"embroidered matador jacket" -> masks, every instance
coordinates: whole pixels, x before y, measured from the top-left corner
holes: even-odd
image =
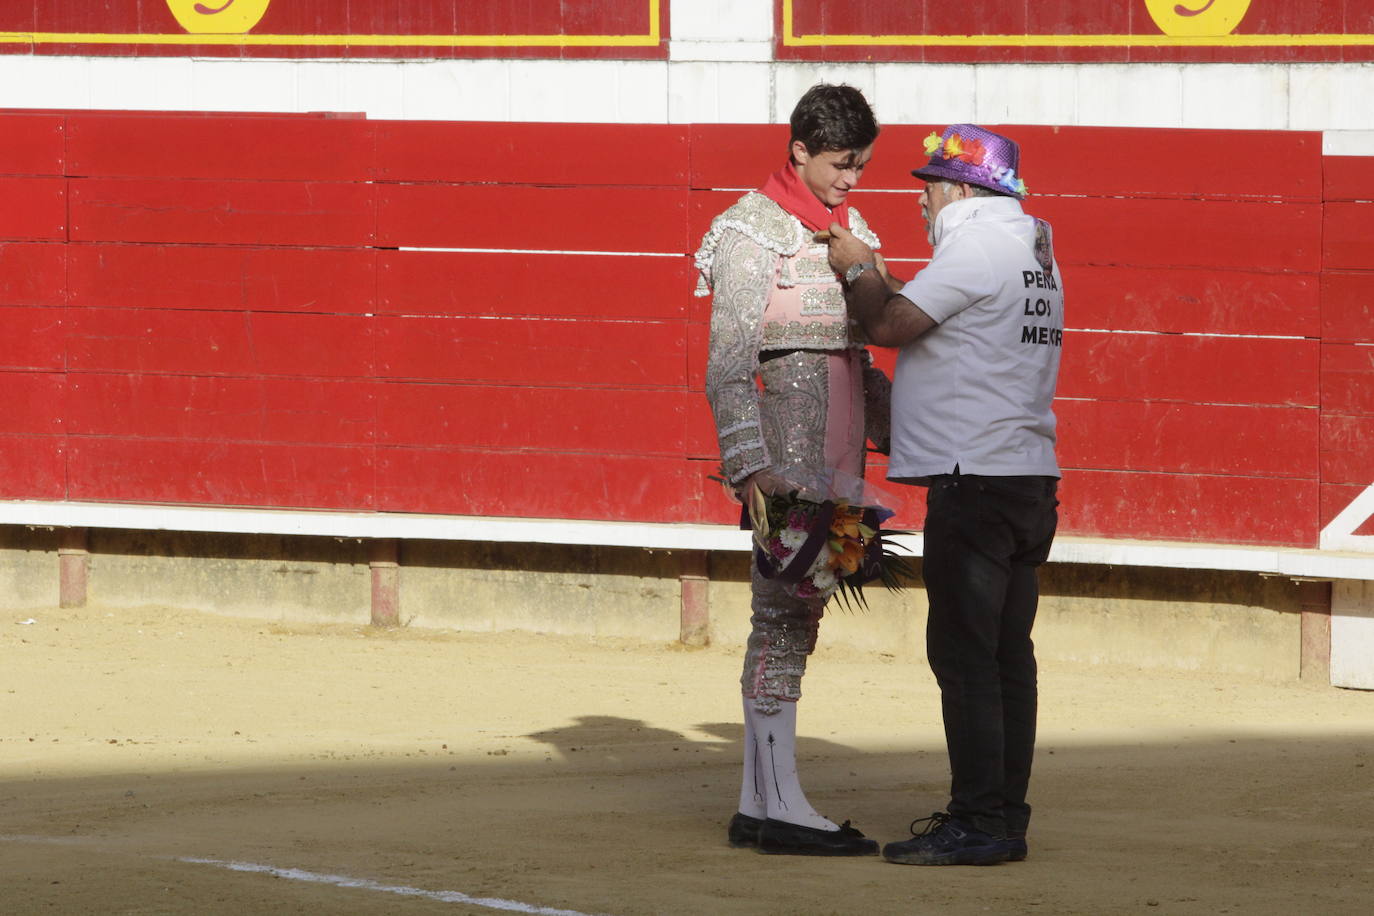
[[[695,257],[700,275],[696,295],[713,295],[706,389],[716,423],[724,477],[735,485],[756,471],[781,465],[786,457],[771,455],[765,436],[758,385],[760,356],[781,351],[814,351],[818,355],[853,350],[862,361],[864,435],[884,452],[888,438],[890,383],[884,374],[873,367],[858,325],[847,316],[841,283],[829,265],[827,245],[812,241],[812,232],[770,198],[752,191],[714,219]],[[857,210],[849,207],[850,230],[873,249],[881,243]]]

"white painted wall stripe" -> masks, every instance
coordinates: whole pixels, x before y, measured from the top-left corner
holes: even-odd
[[[252,863],[193,857],[178,857],[176,861],[190,864],[207,865],[238,872],[264,874],[283,879],[398,895],[424,898],[449,903],[459,903],[496,910],[548,916],[592,916],[581,911],[540,906],[501,898],[477,897],[458,891],[435,891],[401,885],[390,885],[367,879]]]
[[[725,525],[651,523],[447,516],[415,514],[222,508],[42,501],[0,501],[0,524],[36,527],[80,527],[222,533],[316,536],[357,539],[388,538],[623,547],[670,550],[750,551],[750,533]],[[1374,580],[1374,554],[1336,551],[1202,543],[1104,539],[1060,535],[1054,542],[1050,562],[1239,571],[1328,579]],[[894,539],[917,556],[923,552],[923,538],[918,534]]]
[[[1367,152],[1374,127],[1374,64],[951,64],[760,62],[755,45],[744,42],[737,60],[317,60],[56,57],[44,55],[0,55],[0,107],[304,112],[309,111],[358,111],[373,119],[405,119],[614,123],[784,123],[796,99],[816,80],[845,81],[864,90],[884,123],[948,123],[959,121],[1005,124],[1340,131],[1331,141],[1331,152],[1355,156]],[[703,42],[718,56],[720,42]],[[675,58],[690,45],[674,44]]]

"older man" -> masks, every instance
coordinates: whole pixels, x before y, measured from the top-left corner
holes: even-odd
[[[1063,334],[1063,285],[1053,254],[1049,224],[1024,214],[1018,145],[1008,138],[974,125],[957,124],[925,141],[930,162],[912,173],[926,182],[920,201],[934,255],[929,265],[904,286],[888,277],[880,259],[862,241],[839,226],[831,226],[830,264],[847,279],[848,307],[874,344],[901,348],[893,381],[890,479],[928,487],[923,571],[929,602],[927,656],[940,688],[952,780],[948,808],[920,821],[926,826],[911,839],[884,846],[885,859],[907,865],[985,864],[1025,858],[1030,807],[1025,804],[1034,748],[1037,707],[1036,665],[1031,636],[1038,600],[1038,566],[1046,561],[1057,525],[1055,423],[1052,407]]]

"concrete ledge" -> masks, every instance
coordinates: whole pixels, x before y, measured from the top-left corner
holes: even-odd
[[[4,501],[0,503],[0,524],[61,528],[74,527],[249,534],[301,535],[346,538],[533,543],[679,550],[748,551],[749,533],[727,526],[540,519],[470,517],[390,513],[255,509],[45,501]],[[1242,571],[1315,579],[1374,580],[1374,554],[1284,548],[1177,542],[1097,539],[1063,536],[1056,539],[1050,561],[1058,563]],[[895,539],[918,556],[923,548],[920,534]]]

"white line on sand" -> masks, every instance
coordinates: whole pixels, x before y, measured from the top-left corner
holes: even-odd
[[[266,874],[285,879],[437,900],[444,902],[462,903],[486,908],[545,916],[591,916],[578,911],[539,906],[500,898],[475,897],[458,891],[436,891],[406,886],[390,885],[371,880],[340,875],[325,874],[290,868],[280,868],[268,865],[194,857],[178,857],[175,861],[213,866],[235,871]]]

